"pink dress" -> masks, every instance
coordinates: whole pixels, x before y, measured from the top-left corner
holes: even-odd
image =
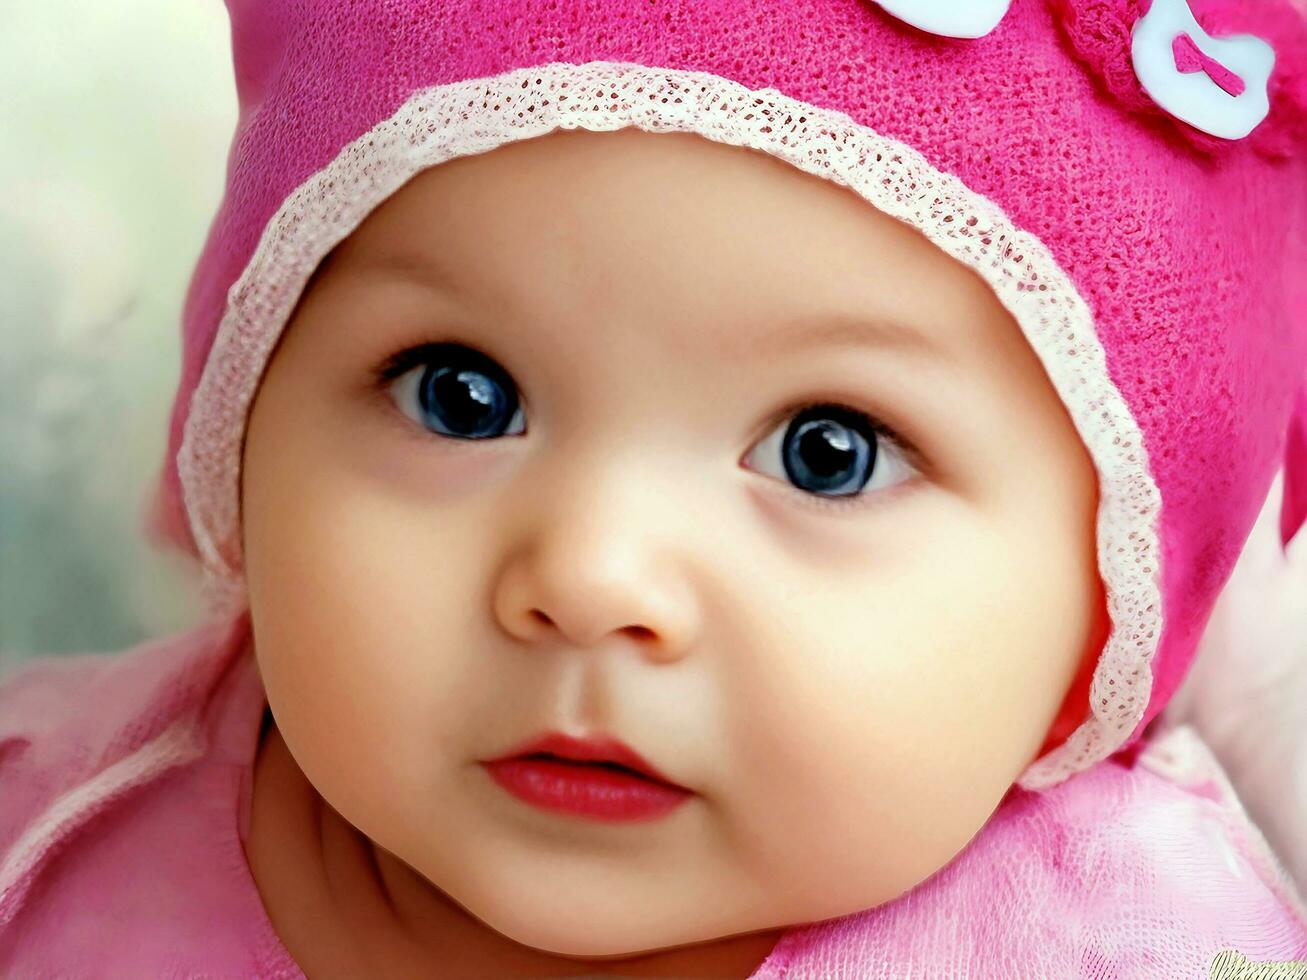
[[[116,653],[43,658],[25,663],[0,683],[0,977],[303,977],[265,915],[242,848],[249,821],[252,771],[266,699],[254,664],[247,614]],[[1116,756],[1046,792],[1014,791],[955,860],[896,901],[858,914],[788,930],[754,978],[1066,977],[1207,979],[1217,955],[1275,962],[1307,957],[1307,911],[1206,748],[1186,726],[1147,743],[1134,757]]]

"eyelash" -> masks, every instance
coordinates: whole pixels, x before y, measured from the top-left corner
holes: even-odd
[[[872,414],[844,403],[835,398],[813,398],[792,405],[772,416],[762,431],[763,436],[785,419],[819,406],[833,408],[862,421],[871,434],[884,440],[914,468],[920,472],[924,469],[925,457],[916,446],[896,429]],[[452,342],[420,344],[401,349],[387,358],[373,373],[375,391],[394,406],[387,391],[393,382],[414,368],[428,365],[433,357],[449,348]],[[871,493],[863,492],[834,496],[814,494],[782,482],[785,489],[803,505],[826,511],[845,511],[884,504],[885,495],[892,494],[914,481],[911,477],[893,487]],[[432,436],[447,440],[451,438],[423,430],[416,437],[425,442]],[[472,350],[478,350],[466,344],[456,344]]]

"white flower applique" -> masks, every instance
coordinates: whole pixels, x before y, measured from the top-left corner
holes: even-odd
[[[875,0],[879,5],[893,16],[923,31],[942,36],[973,39],[988,34],[999,24],[1010,8],[1011,0]]]
[[[1164,110],[1201,131],[1224,139],[1237,140],[1247,136],[1269,113],[1268,82],[1276,58],[1273,48],[1259,37],[1243,34],[1214,39],[1198,24],[1186,0],[1154,0],[1148,13],[1137,21],[1132,32],[1131,53],[1134,69],[1145,91]]]

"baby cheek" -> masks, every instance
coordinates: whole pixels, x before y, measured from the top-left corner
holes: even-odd
[[[781,707],[752,702],[759,711],[749,769],[757,775],[746,790],[738,826],[742,861],[749,877],[766,880],[770,895],[779,896],[786,921],[808,921],[838,916],[893,900],[942,865],[956,835],[922,830],[922,820],[930,815],[920,785],[927,773],[912,770],[912,746],[904,744],[905,733],[878,716],[872,706],[834,684],[819,703]]]
[[[446,747],[456,741],[448,729],[461,699],[453,685],[442,683],[444,650],[431,641],[431,632],[402,635],[383,619],[369,616],[365,607],[338,607],[295,635],[293,649],[270,652],[278,661],[276,685],[269,685],[269,696],[288,746],[316,791],[349,822],[372,839],[403,854],[405,841],[421,838],[440,809],[438,787],[446,784],[454,761]]]
[[[347,471],[323,472],[322,488],[305,496],[276,531],[275,547],[283,573],[279,585],[283,600],[301,607],[331,627],[323,631],[330,637],[338,630],[358,634],[354,641],[376,654],[449,631],[450,616],[466,615],[475,578],[468,569],[468,556],[484,552],[483,531],[492,515],[450,498],[450,491],[431,483],[425,495]],[[389,666],[402,667],[403,661],[391,661]]]
[[[339,491],[305,506],[293,531],[284,525],[281,539],[265,543],[277,556],[277,569],[262,577],[255,634],[269,695],[289,746],[316,757],[316,771],[305,770],[327,799],[333,782],[342,794],[363,798],[366,790],[391,798],[407,789],[394,780],[424,780],[435,756],[431,747],[449,742],[441,726],[456,716],[457,691],[451,689],[448,641],[467,632],[460,619],[471,605],[464,576],[450,556],[467,552],[421,523],[408,507],[375,495],[364,500]]]
[[[979,607],[945,616],[913,599],[911,577],[898,588],[865,589],[839,613],[834,606],[772,634],[774,641],[741,678],[738,694],[745,709],[734,719],[743,785],[733,821],[755,873],[768,873],[799,918],[842,914],[894,899],[949,862],[981,828],[1010,784],[1012,760],[976,743],[975,728],[986,725],[990,710],[974,632],[961,627],[978,625]]]

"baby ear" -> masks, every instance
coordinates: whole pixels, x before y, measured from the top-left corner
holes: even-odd
[[[1171,125],[1196,151],[1218,155],[1246,145],[1269,157],[1285,158],[1301,151],[1307,141],[1307,15],[1295,0],[1048,0],[1073,53],[1123,109]],[[1239,139],[1215,134],[1231,131],[1236,99],[1247,112],[1251,133]],[[1134,56],[1136,29],[1158,49],[1141,51],[1142,60]],[[1273,53],[1274,64],[1265,78],[1266,45]],[[1266,116],[1253,110],[1265,93]]]

